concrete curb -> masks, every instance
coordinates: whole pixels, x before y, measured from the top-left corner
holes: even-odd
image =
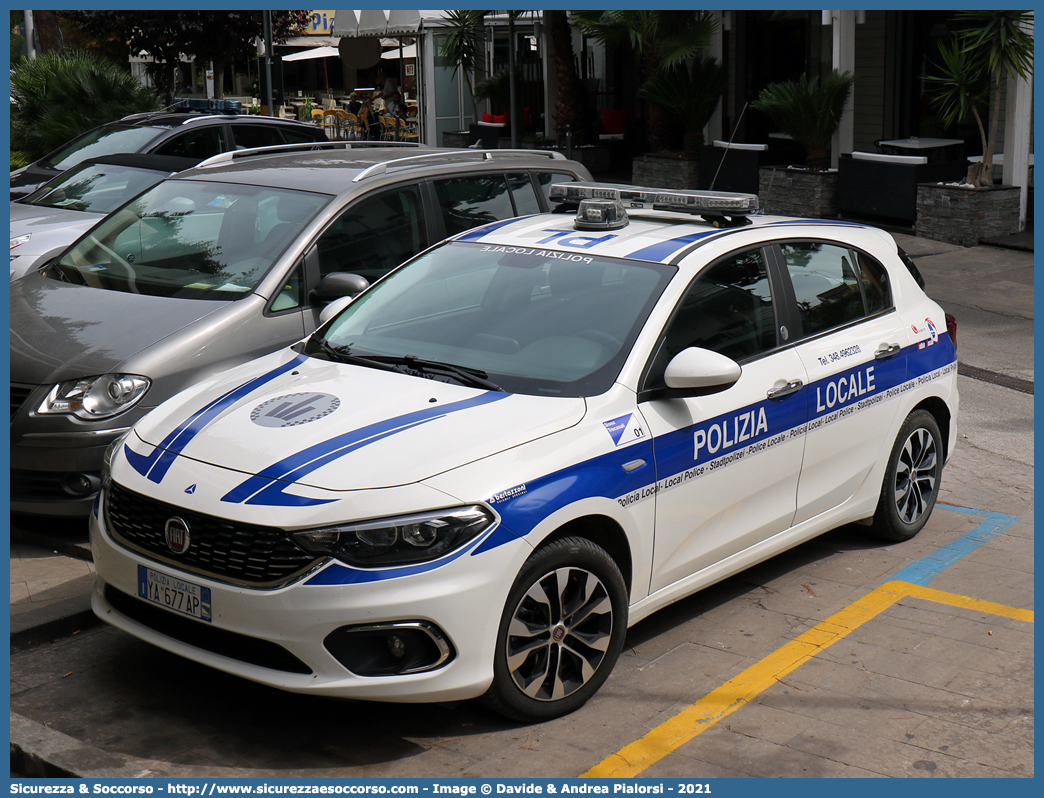
[[[19,527],[11,526],[11,542],[24,544],[50,549],[60,554],[76,559],[93,562],[93,556],[88,544],[78,543],[43,533],[35,533],[29,534]]]
[[[15,713],[10,712],[10,725],[11,772],[30,777],[100,779],[156,777],[162,774],[134,765]]]

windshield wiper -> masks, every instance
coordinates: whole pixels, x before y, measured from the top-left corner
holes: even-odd
[[[448,375],[457,379],[461,383],[494,391],[503,392],[503,388],[487,379],[487,373],[481,370],[437,361],[425,360],[412,355],[402,356],[380,355],[355,355],[349,346],[331,344],[328,340],[313,333],[310,340],[314,340],[324,354],[332,360],[339,362],[401,373],[399,366],[403,366],[416,372],[439,373]]]

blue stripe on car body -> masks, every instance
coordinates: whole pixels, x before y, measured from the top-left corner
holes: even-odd
[[[298,354],[295,358],[265,374],[251,380],[233,389],[206,405],[173,430],[149,455],[139,455],[125,445],[124,451],[129,463],[137,472],[151,481],[159,484],[180,452],[188,445],[195,436],[226,409],[256,389],[296,367],[306,360],[306,356]]]

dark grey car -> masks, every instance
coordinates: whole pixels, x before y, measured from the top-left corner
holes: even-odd
[[[160,183],[110,215],[51,263],[11,284],[11,508],[14,512],[68,516],[86,515],[96,494],[105,447],[150,409],[187,386],[309,335],[316,327],[324,304],[360,289],[356,273],[372,281],[443,238],[486,223],[549,210],[548,189],[555,182],[591,179],[587,169],[552,152],[370,147],[341,143],[316,150],[228,153]]]
[[[14,201],[31,193],[43,183],[87,159],[118,153],[146,153],[193,158],[200,161],[223,152],[248,148],[328,140],[322,128],[292,120],[248,115],[212,115],[181,112],[155,112],[130,115],[115,122],[97,127],[72,140],[57,150],[10,174],[10,199]]]

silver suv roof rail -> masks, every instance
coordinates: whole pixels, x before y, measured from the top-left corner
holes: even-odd
[[[501,157],[543,156],[553,160],[567,160],[561,152],[550,150],[510,149],[484,150],[458,149],[445,151],[434,152],[394,159],[376,164],[364,170],[354,177],[352,182],[359,182],[365,179],[386,173],[390,167],[395,168],[414,165],[436,159],[468,161],[478,160],[482,161],[495,160]]]
[[[329,141],[325,142],[308,142],[293,144],[272,145],[224,152],[210,157],[198,164],[197,168],[230,162],[238,159],[268,155],[317,150],[344,150],[378,148],[417,148],[421,145],[415,142],[377,141]]]

